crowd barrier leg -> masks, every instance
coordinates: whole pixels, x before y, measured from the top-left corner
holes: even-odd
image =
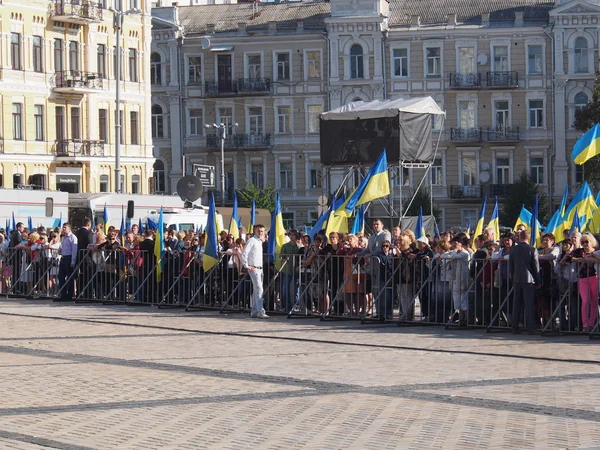
[[[77,275],[81,267],[83,262],[80,260],[67,276],[61,286],[59,274],[58,281],[58,290],[56,294],[53,299],[54,302],[75,301],[76,296],[73,292],[71,298],[66,298],[62,295],[66,289],[74,285],[77,278]]]
[[[282,306],[281,302],[282,298],[282,283],[286,277],[282,277],[284,269],[289,261],[285,260],[282,264],[279,269],[275,270],[274,274],[268,283],[263,288],[263,306],[267,314],[278,315],[288,314],[288,311],[284,312],[280,311]],[[269,272],[267,271],[265,280],[269,278]],[[277,303],[279,303],[279,308],[277,307]],[[278,287],[276,283],[280,283]],[[279,290],[274,288],[279,287]],[[289,290],[292,291],[293,287]]]
[[[358,289],[358,294],[352,292],[348,293],[349,288],[349,283],[352,279],[354,275],[358,274],[358,280],[360,280],[360,265],[358,261],[357,263],[351,265],[350,273],[343,279],[337,291],[331,300],[330,305],[326,313],[321,316],[321,320],[335,319],[337,320],[360,319],[359,315],[353,316],[353,309],[356,305],[357,301],[356,295],[361,296],[360,289]],[[339,310],[343,307],[343,311],[340,315]],[[340,302],[342,306],[340,308]]]
[[[187,288],[190,289],[189,283],[182,283],[182,279],[187,278],[183,275],[188,271],[188,277],[189,275],[190,266],[194,263],[194,259],[192,257],[185,265],[181,270],[178,276],[171,282],[169,287],[166,292],[161,295],[161,299],[157,306],[160,308],[181,308],[185,307],[184,294],[185,284],[188,284]],[[175,291],[176,287],[180,288],[179,289],[179,298],[176,304],[168,304],[171,293]]]
[[[313,294],[317,294],[316,300],[318,304],[323,304],[326,302],[327,292],[326,285],[327,285],[325,276],[322,279],[322,274],[328,261],[323,260],[317,268],[316,274],[312,274],[311,279],[305,279],[304,287],[301,290],[298,297],[295,301],[290,312],[288,314],[288,318],[314,318],[320,316],[317,314],[313,314],[312,304],[315,299],[313,298]],[[317,278],[316,283],[314,281],[315,276]],[[314,289],[315,284],[318,287]]]
[[[239,279],[237,284],[233,290],[229,295],[226,301],[221,305],[220,313],[234,312],[238,312],[240,313],[244,312],[245,299],[247,295],[246,292],[247,282],[251,279],[246,271],[240,279]],[[238,301],[237,309],[235,306],[235,302],[236,298]]]
[[[486,330],[489,333],[500,330],[506,331],[510,331],[510,327],[508,325],[512,319],[506,314],[505,309],[508,310],[509,303],[511,303],[513,298],[514,287],[511,286],[505,297],[499,307],[498,310],[492,318]],[[502,328],[499,324],[503,318],[506,322],[507,326]],[[498,323],[498,325],[494,324]]]
[[[191,311],[212,310],[217,309],[213,305],[213,297],[215,293],[215,284],[217,284],[220,267],[221,267],[222,257],[221,257],[215,266],[211,268],[208,272],[200,271],[203,277],[203,278],[199,286],[195,289],[185,307],[185,311]],[[220,305],[218,309],[220,310]]]

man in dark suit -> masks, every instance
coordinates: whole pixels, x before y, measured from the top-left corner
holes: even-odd
[[[144,234],[145,238],[140,244],[139,248],[142,254],[143,262],[140,280],[143,284],[136,298],[142,302],[151,302],[153,297],[157,297],[158,291],[158,287],[156,281],[156,271],[153,271],[156,264],[156,259],[154,253],[155,242],[153,238],[154,236],[152,230],[146,230]]]
[[[92,244],[93,238],[93,234],[91,230],[92,223],[91,219],[87,218],[83,220],[83,227],[78,230],[75,234],[77,238],[77,257],[80,262],[80,270],[78,282],[78,289],[82,289],[82,298],[87,299],[92,299],[91,283],[89,282],[93,274],[93,264],[90,256],[88,253],[88,246]]]
[[[523,317],[523,308],[525,307],[526,326],[529,334],[534,334],[536,329],[534,311],[535,287],[540,285],[539,275],[540,269],[537,251],[535,248],[529,245],[530,237],[530,231],[524,230],[519,233],[519,242],[516,246],[512,248],[509,258],[509,275],[512,281],[514,287],[512,328],[515,334],[520,334],[519,325]]]

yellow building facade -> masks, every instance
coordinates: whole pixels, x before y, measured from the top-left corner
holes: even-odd
[[[112,0],[97,3],[86,0],[4,0],[0,9],[1,44],[0,101],[0,186],[6,188],[28,187],[73,192],[115,192],[116,92],[116,19],[112,8],[133,13],[123,16],[121,35],[120,115],[121,119],[120,147],[121,191],[125,193],[148,193],[153,185],[152,174],[154,159],[152,152],[149,69],[151,29],[150,8],[143,1],[127,0],[112,4]]]

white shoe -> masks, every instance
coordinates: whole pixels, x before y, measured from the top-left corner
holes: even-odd
[[[261,313],[254,317],[261,319],[267,319],[271,316],[269,316],[265,313]]]

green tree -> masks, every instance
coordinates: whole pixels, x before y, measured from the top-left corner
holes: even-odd
[[[539,192],[538,186],[530,177],[528,173],[524,170],[517,181],[509,187],[508,195],[505,202],[500,211],[500,225],[505,226],[512,227],[518,219],[523,204],[531,213],[533,208],[536,194],[539,195],[538,206],[538,221],[543,224],[547,222],[549,214],[546,195]],[[495,199],[488,199],[488,204],[495,201]]]
[[[240,207],[251,207],[253,197],[256,201],[256,207],[269,210],[271,214],[274,212],[276,199],[276,190],[273,186],[268,185],[264,188],[259,188],[246,179],[246,187],[242,189],[237,189],[238,203]]]
[[[412,197],[410,197],[403,199],[403,212],[405,216],[418,216],[421,205],[423,208],[423,216],[431,215],[431,194],[429,189],[423,187],[418,190],[409,209],[408,207]],[[433,214],[439,224],[442,214],[434,200],[433,205]]]
[[[586,132],[596,124],[600,122],[600,73],[597,73],[593,91],[592,99],[587,105],[576,111],[574,126],[578,131]],[[586,162],[583,166],[584,179],[594,186],[596,189],[600,188],[600,157],[596,156]]]

